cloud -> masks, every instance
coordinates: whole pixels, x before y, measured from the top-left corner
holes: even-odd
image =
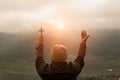
[[[0,10],[2,11],[9,10],[7,11],[12,10],[28,10],[33,9],[37,7],[42,7],[47,5],[55,1],[53,0],[9,0],[3,1],[5,0],[0,0]]]
[[[82,8],[79,3],[83,1],[82,0],[78,1],[80,0],[73,1],[75,0],[62,0],[58,1],[54,0],[11,0],[3,1],[5,0],[0,0],[0,31],[10,32],[9,31],[9,27],[11,30],[12,28],[14,32],[17,32],[25,30],[30,30],[34,24],[44,24],[45,21],[52,20],[57,21],[64,22],[68,24],[72,27],[72,26],[76,26],[76,29],[78,29],[80,25],[81,26],[88,28],[95,28],[99,29],[100,28],[105,29],[109,29],[113,28],[120,29],[119,27],[120,25],[119,20],[120,22],[120,11],[119,9],[120,5],[120,1],[118,0],[106,0],[105,2],[98,5],[89,5],[89,3],[88,2],[86,6],[82,6]],[[84,4],[86,4],[85,2]]]

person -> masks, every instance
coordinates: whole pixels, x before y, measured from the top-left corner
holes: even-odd
[[[75,62],[66,62],[67,56],[67,50],[65,46],[60,44],[58,44],[54,46],[53,47],[51,51],[51,62],[50,64],[46,63],[43,57],[44,57],[44,40],[43,36],[41,36],[39,42],[39,46],[36,48],[37,52],[36,67],[37,72],[42,79],[43,80],[77,80],[77,77],[81,71],[84,65],[84,59],[86,52],[86,44],[87,40],[89,37],[89,36],[86,31],[82,30],[84,31],[81,31],[81,34],[82,40],[80,44],[80,48],[79,49],[77,58],[73,61]]]

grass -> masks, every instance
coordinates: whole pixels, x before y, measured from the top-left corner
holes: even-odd
[[[18,62],[20,61],[16,62],[10,62],[0,61],[0,80],[38,80],[39,77],[38,76],[35,69],[34,63],[30,63],[26,61],[24,61]]]

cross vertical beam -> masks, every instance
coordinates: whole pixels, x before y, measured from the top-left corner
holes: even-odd
[[[41,36],[43,36],[43,32],[46,31],[42,29],[44,28],[40,28],[40,30],[38,30],[41,34]]]

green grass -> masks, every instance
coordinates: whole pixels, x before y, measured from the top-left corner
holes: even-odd
[[[35,63],[30,63],[22,62],[24,63],[14,62],[6,62],[0,61],[0,70],[10,70],[19,72],[23,72],[34,71],[34,67],[35,69],[34,64]]]
[[[0,80],[38,80],[39,78],[39,77],[36,72],[35,68],[34,63],[30,63],[26,61],[24,61],[18,62],[20,61],[16,62],[8,62],[0,61]]]

